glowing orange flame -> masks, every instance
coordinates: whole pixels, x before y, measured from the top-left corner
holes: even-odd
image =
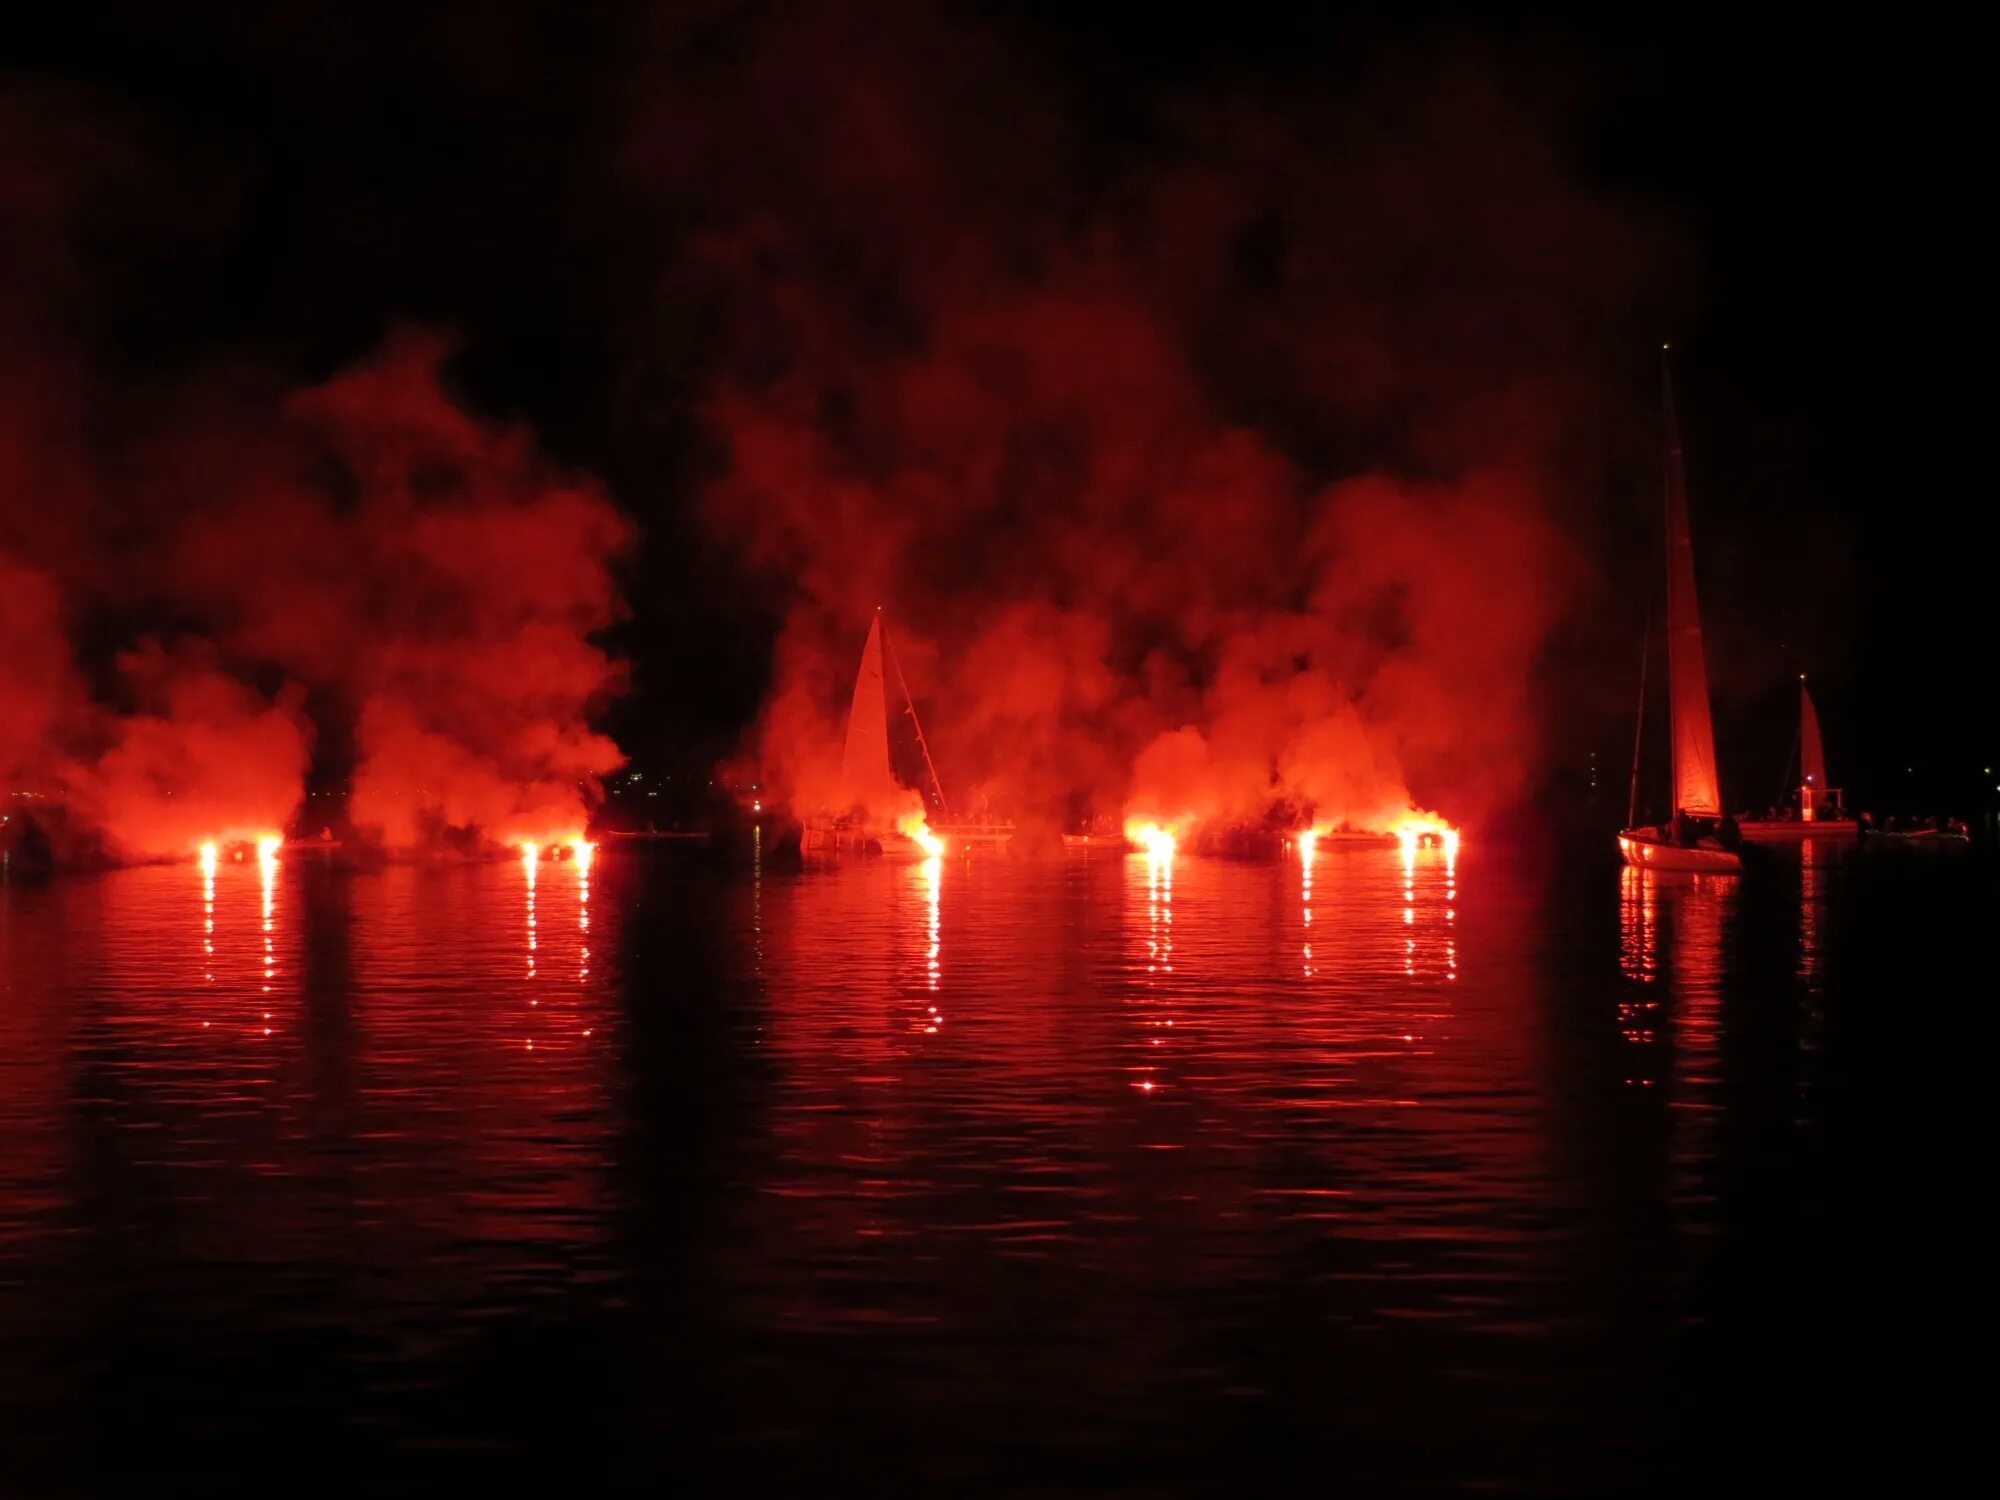
[[[1406,860],[1420,848],[1430,847],[1442,849],[1449,859],[1455,859],[1459,846],[1460,834],[1441,819],[1419,815],[1404,819],[1394,830],[1402,846]]]
[[[895,830],[917,844],[927,858],[940,857],[945,851],[945,841],[931,832],[925,819],[919,814],[911,814],[896,818]]]
[[[1151,859],[1161,862],[1170,861],[1175,853],[1177,841],[1173,832],[1155,822],[1150,821],[1128,820],[1125,829],[1127,840],[1143,849]]]
[[[219,858],[218,845],[214,842],[205,842],[199,846],[199,862],[204,875],[211,878],[215,875]]]
[[[578,837],[570,842],[569,847],[573,861],[577,866],[579,874],[588,876],[597,845]]]
[[[260,866],[270,867],[276,864],[278,854],[283,845],[283,836],[275,834],[266,834],[258,837],[256,841],[257,856]]]
[[[524,842],[520,845],[524,867],[528,874],[532,877],[541,852],[537,844],[530,842]]]
[[[1317,830],[1306,830],[1297,835],[1297,847],[1302,863],[1309,869],[1314,861],[1319,834]]]

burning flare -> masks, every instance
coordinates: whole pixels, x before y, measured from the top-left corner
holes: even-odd
[[[590,871],[596,847],[594,843],[579,837],[568,842],[572,859],[581,875],[587,876]]]
[[[1394,830],[1406,857],[1412,856],[1417,849],[1427,847],[1441,848],[1451,860],[1456,858],[1460,839],[1459,832],[1440,819],[1429,815],[1415,815],[1400,822]]]
[[[916,843],[927,858],[940,857],[945,851],[945,840],[930,831],[926,819],[920,814],[911,814],[896,818],[896,831]]]
[[[520,846],[524,867],[532,878],[541,854],[540,846],[532,842],[523,842]]]
[[[201,868],[205,876],[212,878],[217,870],[219,858],[219,849],[216,842],[210,841],[200,844],[198,857]]]
[[[1144,850],[1151,859],[1164,862],[1172,859],[1176,850],[1177,840],[1174,832],[1153,821],[1127,820],[1125,831],[1128,841]]]

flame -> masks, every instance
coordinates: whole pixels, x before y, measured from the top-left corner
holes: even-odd
[[[1418,848],[1433,847],[1444,850],[1448,859],[1455,860],[1460,842],[1460,832],[1438,818],[1430,815],[1414,815],[1401,821],[1394,831],[1402,846],[1406,859],[1412,856]]]
[[[274,834],[263,834],[256,839],[257,856],[260,866],[267,867],[274,866],[277,862],[277,856],[284,843],[282,835]]]
[[[1297,835],[1297,849],[1303,865],[1310,870],[1316,855],[1316,848],[1320,833],[1316,830],[1308,829]]]
[[[900,816],[895,823],[896,831],[915,842],[928,858],[940,857],[946,850],[945,840],[929,831],[927,821],[919,814]]]
[[[1124,827],[1127,840],[1143,849],[1151,859],[1162,862],[1172,860],[1177,844],[1175,832],[1155,822],[1129,819]]]
[[[205,876],[212,879],[216,872],[219,858],[218,844],[212,841],[200,844],[198,856],[201,868]]]
[[[577,867],[580,875],[587,876],[590,870],[595,851],[597,845],[579,837],[568,842],[571,856]]]
[[[532,878],[541,852],[538,844],[531,842],[523,842],[520,846],[524,867]]]

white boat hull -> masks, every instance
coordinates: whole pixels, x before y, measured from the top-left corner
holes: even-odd
[[[1704,873],[1739,873],[1743,867],[1740,854],[1715,846],[1687,847],[1663,841],[1650,834],[1629,830],[1619,835],[1619,844],[1626,863],[1639,868]]]

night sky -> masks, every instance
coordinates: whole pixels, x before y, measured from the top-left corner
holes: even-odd
[[[596,714],[638,763],[701,768],[735,749],[768,693],[776,633],[798,585],[705,517],[733,462],[713,416],[718,390],[786,365],[786,319],[762,326],[755,287],[783,306],[794,274],[837,282],[848,324],[886,348],[925,341],[924,306],[897,283],[923,256],[930,201],[920,191],[872,205],[899,141],[923,140],[949,167],[957,225],[1046,217],[1078,243],[1222,130],[1310,158],[1372,132],[1390,157],[1465,150],[1452,100],[1498,99],[1580,196],[1615,209],[1632,264],[1545,268],[1616,283],[1603,320],[1528,360],[1562,364],[1570,429],[1597,432],[1595,495],[1559,513],[1590,573],[1534,658],[1548,784],[1626,752],[1639,622],[1656,567],[1658,343],[1674,341],[1723,758],[1751,803],[1777,794],[1797,673],[1812,674],[1836,773],[1859,803],[1972,807],[1995,751],[1979,709],[1992,633],[1981,525],[1989,479],[1970,451],[1981,349],[1968,282],[1969,134],[1952,38],[1838,29],[1827,12],[1784,28],[1658,6],[1589,22],[1476,23],[1430,7],[1299,18],[1290,5],[858,7],[837,23],[807,6],[502,4],[468,6],[322,4],[46,7],[0,31],[0,166],[14,182],[0,213],[60,211],[60,270],[0,262],[37,300],[37,359],[83,372],[85,440],[108,468],[131,462],[125,440],[161,407],[232,391],[321,384],[413,325],[451,340],[446,384],[472,410],[531,429],[554,462],[596,477],[640,531],[618,568],[630,614],[606,639],[632,666],[632,691]],[[1259,383],[1226,335],[1189,341],[1232,411],[1308,472],[1349,470],[1402,433]],[[767,277],[716,281],[711,244],[769,219],[795,226]],[[1504,369],[1519,330],[1497,311],[1467,362],[1428,340],[1462,406]],[[76,633],[84,662],[161,623],[152,601],[96,601]],[[1233,221],[1227,261],[1251,288],[1288,252],[1282,216]],[[772,55],[817,76],[861,82],[787,101]],[[1421,185],[1395,213],[1424,223]],[[1358,200],[1341,212],[1365,223],[1382,205]],[[1398,119],[1402,90],[1432,102]],[[1174,268],[1156,245],[1133,263]],[[867,234],[897,242],[876,264]]]

